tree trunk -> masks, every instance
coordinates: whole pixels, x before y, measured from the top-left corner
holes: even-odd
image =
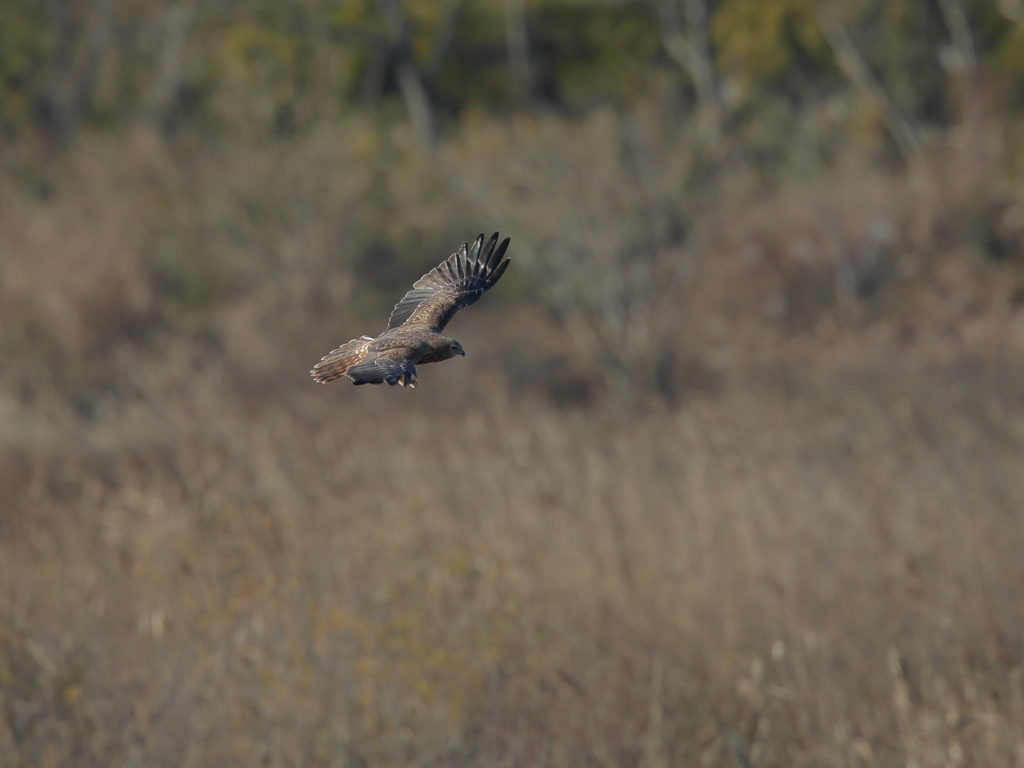
[[[408,23],[401,0],[379,0],[391,37],[391,57],[395,71],[397,83],[413,129],[422,146],[429,151],[433,149],[435,137],[434,129],[433,106],[422,73],[413,56]]]

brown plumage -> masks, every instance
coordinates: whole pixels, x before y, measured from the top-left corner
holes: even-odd
[[[460,343],[440,333],[458,310],[473,303],[501,277],[511,260],[504,255],[509,244],[509,237],[498,244],[498,233],[494,233],[484,246],[484,235],[480,234],[471,247],[464,243],[457,252],[419,279],[393,310],[386,330],[376,338],[365,336],[350,341],[323,357],[310,373],[317,382],[325,383],[347,375],[356,385],[385,383],[415,388],[417,380],[415,365],[442,361],[465,353]]]

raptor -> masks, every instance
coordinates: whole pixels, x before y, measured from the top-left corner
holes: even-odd
[[[498,281],[511,261],[505,254],[510,241],[508,237],[498,244],[498,233],[494,233],[486,243],[481,233],[470,247],[465,243],[451,256],[418,280],[392,311],[386,330],[377,337],[364,336],[350,341],[324,356],[310,373],[317,382],[324,383],[346,376],[357,385],[386,383],[415,389],[417,381],[416,365],[442,361],[465,353],[460,343],[441,332],[459,309],[469,306]]]

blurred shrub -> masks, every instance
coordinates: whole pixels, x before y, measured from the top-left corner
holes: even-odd
[[[563,110],[614,100],[626,103],[649,97],[661,80],[674,78],[677,89],[687,91],[686,72],[674,70],[662,47],[673,32],[660,26],[684,11],[665,12],[676,0],[637,0],[595,4],[550,0],[509,5],[493,2],[391,0],[336,3],[314,0],[284,4],[253,0],[208,4],[194,1],[34,3],[6,0],[0,5],[0,105],[7,130],[25,133],[34,127],[67,132],[79,126],[118,123],[142,116],[181,125],[212,117],[224,130],[281,132],[304,129],[354,107],[376,104],[399,90],[396,66],[411,60],[436,106],[454,117],[469,105],[518,110],[537,101]],[[867,67],[910,119],[945,123],[965,48],[1016,89],[1024,76],[1016,46],[1020,28],[997,3],[950,0],[935,4],[871,0],[829,5],[800,0],[726,0],[706,7],[712,61],[725,100],[732,105],[761,103],[770,95],[805,104],[848,90],[821,24],[821,13],[839,13]],[[509,45],[520,32],[525,42],[521,62],[512,63]],[[524,76],[525,101],[513,81]],[[685,28],[691,40],[698,30]]]
[[[34,103],[42,86],[42,78],[47,59],[51,53],[51,33],[40,10],[39,4],[12,0],[3,0],[0,4],[0,131],[6,134],[22,134],[30,130],[33,124],[33,113]]]
[[[754,0],[727,0],[716,5],[712,18],[711,29],[717,52],[716,59],[724,74],[739,78],[746,94],[768,86],[797,88],[790,95],[798,97],[801,91],[836,79],[829,50],[817,20],[816,5],[813,0],[781,0],[777,2],[758,2]]]

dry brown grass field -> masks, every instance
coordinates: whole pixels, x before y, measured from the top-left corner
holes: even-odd
[[[0,185],[0,764],[6,766],[968,766],[1024,766],[1024,317],[1019,189],[947,146],[927,169],[880,172],[854,157],[817,181],[763,188],[742,169],[705,186],[693,144],[644,120],[600,112],[574,123],[537,117],[475,125],[423,159],[405,132],[359,123],[253,149],[165,144],[143,132],[82,140],[58,156],[29,143],[5,151]],[[500,285],[449,327],[469,356],[422,371],[418,391],[312,384],[308,367],[336,343],[377,329],[408,282],[482,228],[511,235],[513,265]]]

